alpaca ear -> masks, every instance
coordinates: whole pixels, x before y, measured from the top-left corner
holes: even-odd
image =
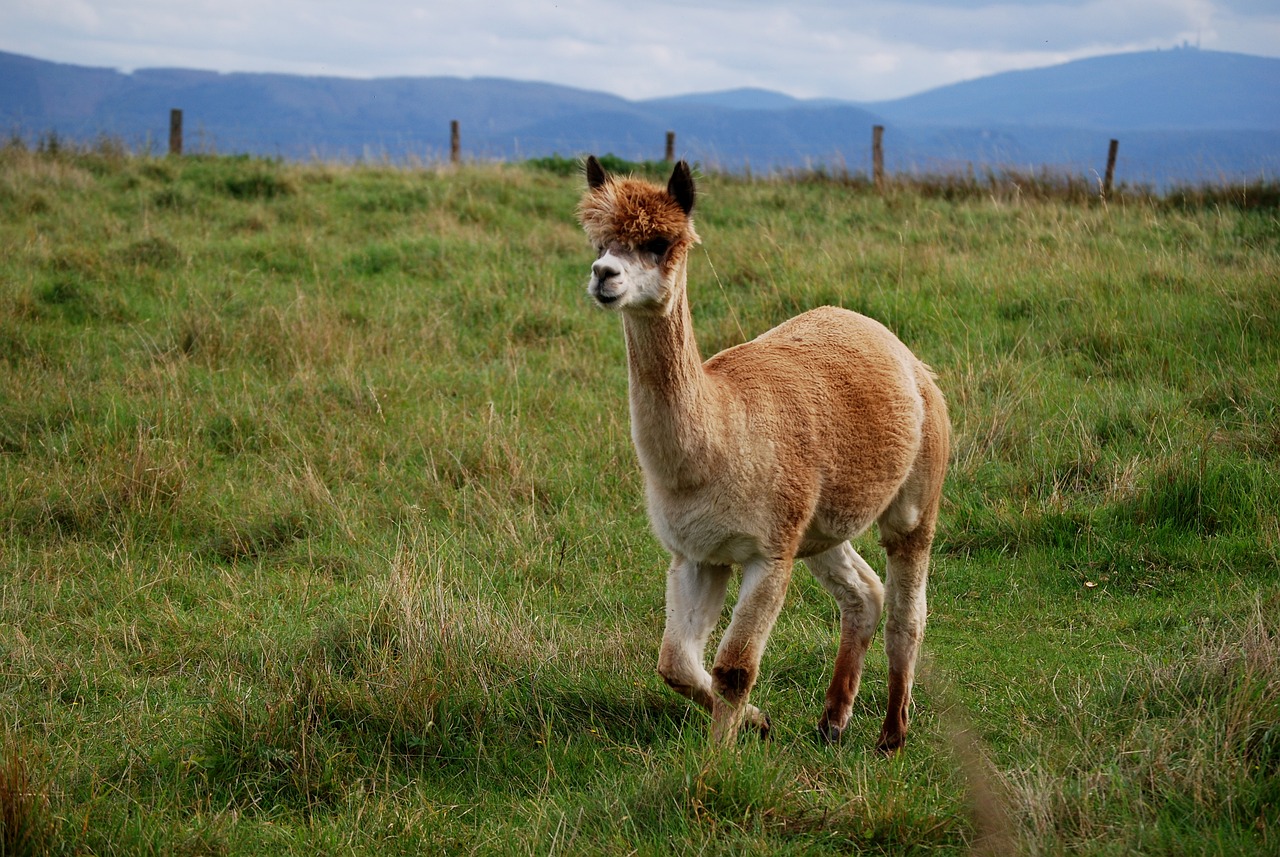
[[[694,206],[696,193],[694,180],[689,167],[686,161],[682,160],[676,164],[668,184],[668,192],[677,202],[686,215],[691,213]]]
[[[585,165],[585,170],[589,188],[593,190],[598,188],[605,184],[608,178],[604,169],[594,155],[589,155]]]

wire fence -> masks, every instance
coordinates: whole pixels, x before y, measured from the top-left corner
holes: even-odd
[[[180,108],[169,113],[168,148],[163,150],[157,131],[71,127],[59,132],[71,139],[113,138],[132,151],[153,154],[246,154],[292,161],[364,162],[411,165],[524,161],[549,157],[578,158],[590,152],[639,163],[671,161],[678,157],[697,164],[703,171],[756,177],[818,175],[849,181],[865,181],[882,189],[887,181],[934,181],[956,188],[1004,181],[1087,187],[1094,195],[1108,196],[1121,187],[1141,187],[1157,192],[1191,186],[1240,183],[1274,183],[1280,174],[1280,132],[1236,132],[1224,149],[1222,136],[1133,131],[1125,140],[1092,131],[941,129],[922,126],[886,127],[880,124],[847,129],[847,139],[838,142],[773,123],[762,133],[680,131],[651,127],[635,130],[576,128],[550,133],[500,133],[480,127],[471,131],[456,119],[440,129],[401,129],[352,122],[307,135],[296,124],[253,121],[189,122]]]

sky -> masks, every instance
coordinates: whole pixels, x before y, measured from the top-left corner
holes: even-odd
[[[361,78],[407,76],[501,77],[555,83],[638,99],[751,86],[799,96],[874,102],[1003,71],[1052,65],[1089,56],[1191,45],[1207,49],[1280,57],[1280,3],[1275,0],[883,0],[693,0],[645,2],[634,0],[488,0],[363,0],[0,0],[0,50],[61,62],[120,69],[179,67],[219,71],[276,72]]]

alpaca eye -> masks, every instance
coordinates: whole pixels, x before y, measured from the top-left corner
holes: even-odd
[[[670,247],[672,243],[669,239],[663,238],[655,238],[642,245],[641,249],[657,256],[662,256]]]

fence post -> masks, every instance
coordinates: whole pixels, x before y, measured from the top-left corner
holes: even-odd
[[[1110,139],[1109,148],[1104,178],[1103,189],[1103,198],[1109,198],[1111,194],[1113,183],[1115,167],[1118,150],[1118,139]]]
[[[183,113],[181,109],[171,109],[170,115],[169,138],[169,155],[182,156],[183,146]]]
[[[451,120],[450,127],[451,131],[450,142],[450,162],[456,164],[460,162],[460,129],[458,120]]]
[[[884,126],[876,124],[873,128],[872,155],[873,167],[873,182],[875,187],[879,192],[884,190],[884,171],[883,138]]]
[[[672,163],[675,159],[675,131],[668,131],[666,134],[666,140],[664,161]]]

